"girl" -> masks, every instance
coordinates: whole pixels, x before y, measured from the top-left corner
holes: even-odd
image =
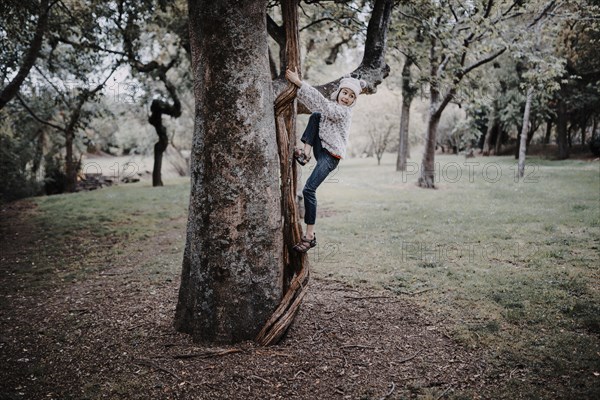
[[[305,144],[302,149],[295,149],[294,157],[300,165],[305,165],[311,158],[311,153],[313,149],[317,164],[306,182],[303,192],[305,208],[305,215],[304,220],[307,225],[306,234],[302,237],[300,242],[294,246],[294,250],[303,253],[316,246],[316,236],[314,230],[317,206],[316,190],[326,178],[330,172],[337,168],[340,159],[345,157],[351,119],[351,108],[355,105],[356,99],[366,85],[365,81],[349,77],[342,78],[338,88],[331,96],[332,101],[328,101],[323,95],[310,85],[300,80],[298,74],[293,70],[287,69],[286,78],[298,87],[297,97],[312,113],[301,140]]]

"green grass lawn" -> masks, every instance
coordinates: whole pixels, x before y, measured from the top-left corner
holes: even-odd
[[[447,334],[467,346],[482,349],[488,354],[490,376],[509,374],[511,385],[500,389],[498,397],[511,398],[517,393],[526,398],[593,398],[600,388],[600,164],[595,162],[529,159],[525,179],[515,179],[515,160],[507,157],[465,159],[461,156],[438,156],[438,190],[426,190],[416,187],[418,164],[412,161],[406,174],[395,172],[395,154],[385,154],[380,167],[373,158],[344,160],[319,190],[319,208],[322,215],[317,222],[319,246],[310,253],[313,270],[317,276],[342,280],[355,285],[371,286],[415,301],[439,317],[447,329]],[[38,198],[37,223],[53,238],[85,237],[86,232],[96,238],[142,242],[158,232],[185,224],[189,192],[188,179],[182,179],[154,189],[145,184],[124,185],[86,193]],[[181,251],[167,256],[180,261]]]
[[[557,162],[529,158],[525,179],[515,179],[515,160],[507,157],[465,159],[458,156],[438,156],[438,190],[424,190],[416,186],[418,163],[411,163],[406,174],[395,172],[395,155],[387,154],[379,167],[373,159],[344,160],[333,178],[319,190],[320,207],[330,210],[329,217],[318,220],[320,250],[312,255],[317,273],[346,281],[383,288],[414,299],[444,320],[450,335],[468,346],[482,346],[490,353],[490,361],[502,369],[512,370],[515,377],[506,393],[526,393],[532,398],[551,398],[557,387],[563,387],[562,395],[585,399],[600,388],[600,275],[600,166],[597,162],[567,161]]]

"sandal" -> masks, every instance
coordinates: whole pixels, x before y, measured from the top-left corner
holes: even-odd
[[[294,250],[300,253],[305,253],[310,249],[316,246],[317,245],[316,238],[316,234],[314,234],[313,238],[309,240],[310,239],[307,239],[305,235],[303,235],[300,242],[293,246]]]
[[[311,156],[306,154],[303,149],[296,148],[294,151],[294,159],[302,166],[306,165],[310,160]]]

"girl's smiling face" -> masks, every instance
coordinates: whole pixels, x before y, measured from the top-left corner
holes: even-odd
[[[355,102],[356,98],[356,97],[355,93],[351,90],[347,88],[342,88],[339,93],[337,100],[339,104],[350,107]]]

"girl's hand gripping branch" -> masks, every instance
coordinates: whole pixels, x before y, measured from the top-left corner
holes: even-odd
[[[302,82],[299,77],[298,73],[296,72],[294,67],[294,69],[287,69],[285,74],[287,79],[292,83],[298,87],[302,87]]]

